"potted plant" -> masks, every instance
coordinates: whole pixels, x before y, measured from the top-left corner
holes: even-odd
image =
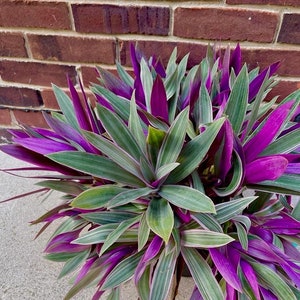
[[[32,223],[45,223],[41,231],[54,221],[61,220],[46,247],[46,259],[65,262],[60,276],[75,272],[74,283],[64,299],[69,299],[82,289],[94,283],[95,289],[94,299],[99,299],[106,291],[111,299],[119,299],[121,285],[132,278],[141,300],[175,298],[183,269],[187,268],[195,284],[191,299],[219,300],[224,299],[300,299],[300,255],[298,246],[300,241],[300,204],[294,196],[300,195],[300,125],[295,121],[299,110],[300,92],[296,91],[276,106],[276,98],[264,101],[275,83],[274,76],[279,64],[274,64],[262,71],[258,68],[250,70],[242,62],[239,44],[233,51],[228,47],[223,55],[209,46],[205,59],[187,71],[188,54],[178,62],[176,48],[172,53],[166,67],[154,56],[148,59],[132,44],[131,51],[133,76],[117,63],[118,77],[99,67],[100,84],[93,84],[91,88],[97,99],[95,108],[90,104],[80,83],[83,100],[69,79],[70,97],[55,85],[53,89],[62,113],[43,114],[50,129],[24,127],[19,130],[10,130],[14,138],[14,143],[1,146],[1,151],[35,165],[37,169],[55,171],[38,183],[42,190],[57,190],[64,193],[61,203]]]

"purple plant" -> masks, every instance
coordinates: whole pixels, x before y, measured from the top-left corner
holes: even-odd
[[[209,47],[206,56],[199,64],[187,71],[188,55],[178,62],[176,48],[172,53],[166,67],[155,56],[147,60],[135,46],[130,47],[134,77],[117,63],[118,77],[99,67],[100,84],[94,84],[91,88],[98,102],[94,109],[90,104],[80,83],[83,101],[69,80],[71,99],[58,87],[52,86],[63,114],[44,115],[50,129],[24,127],[19,130],[10,130],[14,137],[14,143],[1,146],[1,151],[35,165],[37,169],[55,171],[60,174],[44,176],[38,184],[44,190],[57,190],[65,193],[62,203],[32,223],[45,223],[41,231],[54,221],[64,218],[44,250],[48,259],[65,262],[60,277],[76,271],[75,281],[65,299],[69,299],[92,282],[97,287],[93,299],[98,299],[108,290],[112,299],[118,299],[121,285],[132,278],[141,300],[166,299],[170,293],[174,298],[185,265],[196,283],[191,299],[219,300],[252,299],[300,299],[300,204],[296,197],[300,195],[300,128],[296,120],[299,113],[300,91],[294,92],[276,106],[276,98],[265,102],[267,94],[275,84],[274,75],[278,67],[278,62],[261,72],[259,68],[249,71],[246,64],[242,65],[241,51],[239,45],[232,51],[228,47],[223,55]],[[179,279],[172,292],[171,284],[173,276]]]

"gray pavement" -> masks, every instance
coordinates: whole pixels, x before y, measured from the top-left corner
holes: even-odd
[[[59,263],[54,263],[43,258],[43,250],[52,232],[53,226],[36,239],[34,239],[41,226],[37,225],[32,226],[28,223],[37,218],[59,202],[59,194],[54,194],[45,201],[42,200],[45,198],[33,195],[6,203],[0,204],[0,300],[61,300],[71,286],[70,282],[70,278],[57,279],[62,265]],[[34,185],[35,180],[17,177],[0,172],[0,201],[22,193],[28,192],[37,188]],[[25,163],[10,157],[0,151],[0,168],[14,168],[26,166]],[[180,292],[177,299],[182,300],[188,299],[193,285],[190,279],[184,278],[181,284]],[[138,299],[135,290],[130,282],[123,287],[121,298],[123,300],[131,300]],[[91,299],[94,290],[90,289],[80,293],[72,299],[79,300]],[[31,172],[30,175],[37,175]]]

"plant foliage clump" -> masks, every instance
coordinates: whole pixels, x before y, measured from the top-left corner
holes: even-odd
[[[14,143],[0,146],[2,151],[36,165],[38,169],[56,171],[61,174],[45,176],[38,184],[44,190],[57,190],[65,193],[60,204],[32,223],[44,223],[43,231],[52,221],[62,220],[47,245],[45,250],[47,259],[65,262],[59,277],[74,273],[74,283],[64,299],[69,299],[85,287],[95,284],[94,299],[98,299],[106,292],[110,293],[110,299],[118,299],[122,284],[132,278],[141,300],[166,299],[173,289],[175,293],[178,285],[172,286],[174,275],[179,283],[185,265],[188,269],[195,284],[191,299],[217,300],[226,299],[300,299],[300,211],[298,197],[300,193],[300,125],[296,122],[299,111],[300,91],[294,92],[276,106],[276,99],[264,101],[276,82],[274,74],[280,64],[276,63],[262,71],[258,68],[251,70],[243,64],[239,45],[234,49],[227,48],[223,55],[209,46],[205,59],[191,69],[187,69],[188,55],[178,61],[176,48],[165,66],[154,56],[148,59],[135,47],[131,45],[132,73],[117,63],[118,76],[98,67],[100,82],[91,86],[97,100],[95,107],[90,104],[80,83],[83,100],[69,79],[70,97],[57,86],[53,88],[62,112],[44,115],[50,129],[24,127],[19,130],[10,130],[14,137]]]

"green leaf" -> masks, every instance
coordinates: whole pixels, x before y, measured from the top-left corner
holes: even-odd
[[[78,255],[79,254],[75,252],[75,253],[64,252],[61,252],[57,253],[50,253],[44,256],[44,258],[45,258],[52,261],[59,262],[65,262],[70,259]]]
[[[104,87],[99,85],[93,84],[92,88],[91,86],[91,91],[97,95],[97,94],[104,98],[110,103],[114,110],[122,119],[127,121],[129,119],[130,111],[130,101],[120,96],[119,96],[112,92],[108,90]]]
[[[176,168],[179,164],[180,163],[168,163],[170,164],[166,164],[162,166],[158,169],[156,173],[157,179],[161,179],[165,176],[169,175],[170,172]]]
[[[164,138],[162,145],[158,154],[157,163],[157,169],[165,164],[174,163],[178,157],[179,153],[181,152],[185,137],[187,128],[188,120],[188,114],[189,112],[188,107],[182,111],[176,118],[172,124],[165,137]]]
[[[212,272],[210,267],[204,259],[196,249],[192,248],[182,247],[181,252],[186,263],[201,295],[203,298],[203,300],[223,300],[224,296],[220,287],[213,273]]]
[[[112,198],[108,204],[108,208],[112,208],[117,206],[121,206],[129,203],[135,200],[148,195],[154,191],[153,189],[146,187],[144,188],[132,189],[126,190]]]
[[[90,143],[104,154],[121,167],[129,172],[134,175],[138,177],[140,176],[140,170],[139,165],[136,160],[133,159],[128,153],[118,146],[112,142],[100,135],[96,134],[92,132],[87,132],[87,131],[83,133],[86,138]]]
[[[281,277],[270,268],[262,264],[251,262],[250,262],[252,266],[256,272],[257,275],[259,280],[267,285],[270,290],[277,296],[279,300],[287,300],[285,299],[293,300],[297,300],[296,297],[293,292],[290,288],[281,278]]]
[[[102,185],[104,186],[100,186],[92,188],[91,188],[83,192],[78,196],[71,202],[71,206],[74,207],[84,209],[92,209],[101,208],[107,206],[108,202],[109,201],[115,196],[124,191],[124,188],[119,187],[114,185]]]
[[[143,215],[142,215],[138,230],[138,251],[140,251],[143,249],[147,242],[149,237],[150,232],[150,228],[148,225],[146,215],[144,212]]]
[[[275,154],[281,154],[288,153],[299,147],[300,143],[300,129],[296,129],[291,132],[288,133],[279,138],[269,145],[261,154],[261,156],[265,156]]]
[[[209,231],[219,232],[223,233],[223,230],[221,226],[213,216],[209,214],[203,213],[197,213],[193,212],[191,215],[192,218],[199,224],[206,229],[211,230]]]
[[[211,248],[220,247],[225,245],[235,240],[228,235],[223,233],[213,231],[198,229],[191,229],[189,230],[185,230],[181,232],[181,241],[182,245],[186,247],[205,248]]]
[[[245,64],[237,77],[235,82],[232,88],[225,110],[225,114],[227,114],[232,126],[234,132],[238,135],[243,124],[247,108],[248,102],[249,79],[246,65]]]
[[[146,214],[146,218],[149,228],[155,233],[159,236],[167,243],[170,237],[174,224],[174,216],[173,211],[169,203],[165,199],[155,198],[151,200],[151,201],[147,209]]]
[[[241,214],[244,209],[252,202],[257,198],[256,196],[253,196],[249,197],[241,198],[233,200],[218,204],[215,206],[216,208],[217,213],[215,217],[220,224],[222,224],[228,221],[237,215]]]
[[[55,153],[46,156],[55,161],[61,164],[82,172],[89,174],[93,176],[109,180],[131,186],[144,186],[144,183],[138,178],[125,170],[109,159],[105,157],[97,155],[84,152],[66,151]]]
[[[172,251],[167,254],[165,249],[161,254],[158,260],[153,276],[151,287],[149,300],[163,300],[167,299],[169,291],[171,287],[173,275],[177,260],[177,256],[175,251]]]
[[[243,249],[248,250],[248,237],[247,232],[244,227],[244,226],[242,225],[238,222],[234,222],[235,225],[237,230],[238,237]]]
[[[129,154],[138,161],[143,154],[142,150],[137,143],[135,139],[123,121],[115,114],[108,109],[102,106],[97,105],[97,111],[100,119],[107,132],[116,144],[117,144]]]
[[[132,86],[134,85],[134,80],[125,69],[118,61],[116,61],[116,65],[118,74],[121,80],[125,82],[127,85]]]
[[[121,261],[109,274],[106,278],[101,288],[101,290],[105,290],[110,289],[116,287],[130,279],[133,275],[138,264],[141,258],[144,253],[144,251],[143,251],[136,253]]]
[[[141,300],[149,300],[150,291],[150,287],[149,282],[150,284],[150,279],[151,265],[147,266],[144,272],[141,277],[136,286],[140,299]]]
[[[101,225],[116,223],[119,223],[135,216],[136,216],[136,214],[127,212],[104,211],[96,211],[98,212],[84,213],[80,214],[80,217],[90,222]]]
[[[300,221],[300,201],[298,200],[292,212],[292,216],[299,221]]]
[[[221,188],[213,188],[213,189],[218,196],[223,197],[230,195],[236,191],[240,186],[243,176],[243,164],[241,159],[237,152],[234,149],[233,154],[233,173],[231,181],[228,185],[227,187]]]
[[[140,68],[141,68],[140,72],[140,76],[144,93],[145,97],[146,107],[148,112],[152,111],[151,110],[151,106],[150,103],[151,99],[151,95],[153,84],[153,77],[148,65],[144,58],[142,58],[140,64]]]
[[[91,230],[85,233],[81,236],[72,242],[73,244],[88,245],[96,244],[100,243],[104,243],[107,237],[111,232],[117,228],[118,224],[105,224],[107,225],[102,225]]]
[[[196,212],[215,213],[215,209],[213,201],[209,197],[197,190],[186,186],[169,185],[165,185],[157,192],[160,196],[166,199],[173,204],[179,207]]]
[[[147,142],[147,146],[148,152],[151,158],[152,164],[155,165],[156,163],[159,151],[164,139],[166,132],[156,128],[149,126],[148,129]]]
[[[71,100],[67,94],[57,86],[53,84],[52,83],[52,88],[60,108],[64,116],[70,125],[75,129],[79,131],[79,127],[77,119],[75,114],[73,105]]]
[[[49,188],[52,190],[54,190],[62,192],[66,194],[70,194],[71,195],[76,196],[85,190],[85,186],[77,182],[64,180],[45,180],[43,181],[37,182],[36,185]]]
[[[75,270],[84,262],[85,262],[89,254],[90,250],[87,251],[79,252],[76,256],[71,258],[66,262],[59,275],[58,278],[59,279],[65,276]]]
[[[120,287],[119,287],[112,289],[112,290],[107,297],[106,300],[119,300],[120,298]]]
[[[135,98],[135,93],[133,93],[130,103],[130,107],[129,126],[128,124],[129,129],[136,140],[139,146],[143,151],[146,155],[146,140],[142,125],[141,120],[137,112],[137,108]]]
[[[181,164],[173,171],[172,171],[167,180],[167,183],[174,183],[178,182],[182,180],[192,173],[199,165],[207,153],[210,147],[222,126],[225,120],[224,118],[220,118],[207,126],[206,130],[195,138],[186,144],[183,149],[177,161]]]
[[[117,242],[118,238],[129,228],[140,220],[141,216],[139,215],[135,217],[121,222],[118,227],[109,234],[106,239],[101,248],[100,255],[99,253],[100,256],[112,245],[116,242]]]

